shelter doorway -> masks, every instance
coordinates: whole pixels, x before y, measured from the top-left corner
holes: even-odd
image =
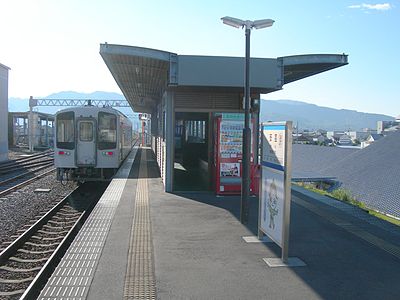
[[[210,161],[211,155],[209,149],[209,137],[210,113],[179,112],[175,112],[175,116],[174,165],[174,181],[173,191],[206,191],[210,190]]]

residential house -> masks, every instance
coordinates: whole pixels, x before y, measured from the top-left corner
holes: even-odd
[[[361,143],[361,148],[364,148],[370,145],[376,141],[384,137],[384,135],[382,134],[370,134],[366,140],[362,142]]]
[[[369,137],[370,133],[369,132],[359,131],[350,131],[346,133],[351,139],[354,144],[356,141],[356,140],[360,142],[365,140]]]
[[[300,136],[293,137],[293,143],[298,144],[310,144],[312,141],[313,140],[308,137],[304,135],[298,135]]]
[[[352,145],[352,140],[350,136],[346,134],[342,135],[341,135],[339,139],[339,144],[342,145]]]

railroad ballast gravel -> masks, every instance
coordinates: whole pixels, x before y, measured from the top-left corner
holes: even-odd
[[[67,195],[76,188],[76,183],[69,182],[63,185],[56,180],[55,172],[50,175],[44,177],[15,192],[11,193],[0,199],[0,250],[5,248],[4,242],[13,241],[12,235],[19,235],[17,231],[20,229],[22,230],[27,223],[32,223],[32,220],[37,219],[43,215],[57,203],[63,199]],[[36,188],[47,188],[52,189],[47,193],[33,193]]]

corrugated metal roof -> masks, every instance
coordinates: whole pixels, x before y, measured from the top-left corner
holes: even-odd
[[[0,67],[4,67],[2,68],[9,70],[12,69],[7,66],[0,63]]]
[[[340,55],[334,54],[310,54],[308,55],[299,55],[280,57],[277,59],[282,61],[282,64],[284,68],[284,84],[285,84],[318,74],[329,70],[343,66],[348,64],[348,56],[344,54]]]
[[[167,86],[171,58],[174,54],[168,52],[145,48],[128,46],[101,44],[100,53],[110,71],[128,102],[135,111],[150,112],[152,108],[162,96]]]
[[[107,44],[100,44],[100,53],[125,97],[135,111],[150,112],[155,105],[161,98],[168,85],[177,88],[185,86],[193,86],[205,88],[228,88],[236,90],[244,85],[243,74],[237,66],[243,66],[243,57],[232,58],[217,56],[213,57],[191,56],[182,56],[182,68],[179,68],[179,55],[169,52],[139,47]],[[281,89],[283,85],[300,79],[348,64],[347,55],[325,54],[313,54],[311,55],[304,55],[281,57],[276,59],[258,58],[251,58],[253,76],[258,77],[252,79],[255,83],[254,87],[257,93],[267,93]],[[236,66],[233,73],[230,63]],[[210,67],[204,68],[204,62]],[[178,70],[181,70],[183,74],[179,74]]]

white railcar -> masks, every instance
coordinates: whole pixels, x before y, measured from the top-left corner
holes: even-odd
[[[80,182],[89,181],[108,180],[114,175],[121,163],[129,153],[133,145],[132,130],[132,125],[129,119],[119,111],[108,107],[99,107],[88,105],[87,106],[73,107],[59,111],[56,115],[56,131],[54,157],[55,166],[57,169],[57,179],[61,181],[66,181],[70,180]]]

